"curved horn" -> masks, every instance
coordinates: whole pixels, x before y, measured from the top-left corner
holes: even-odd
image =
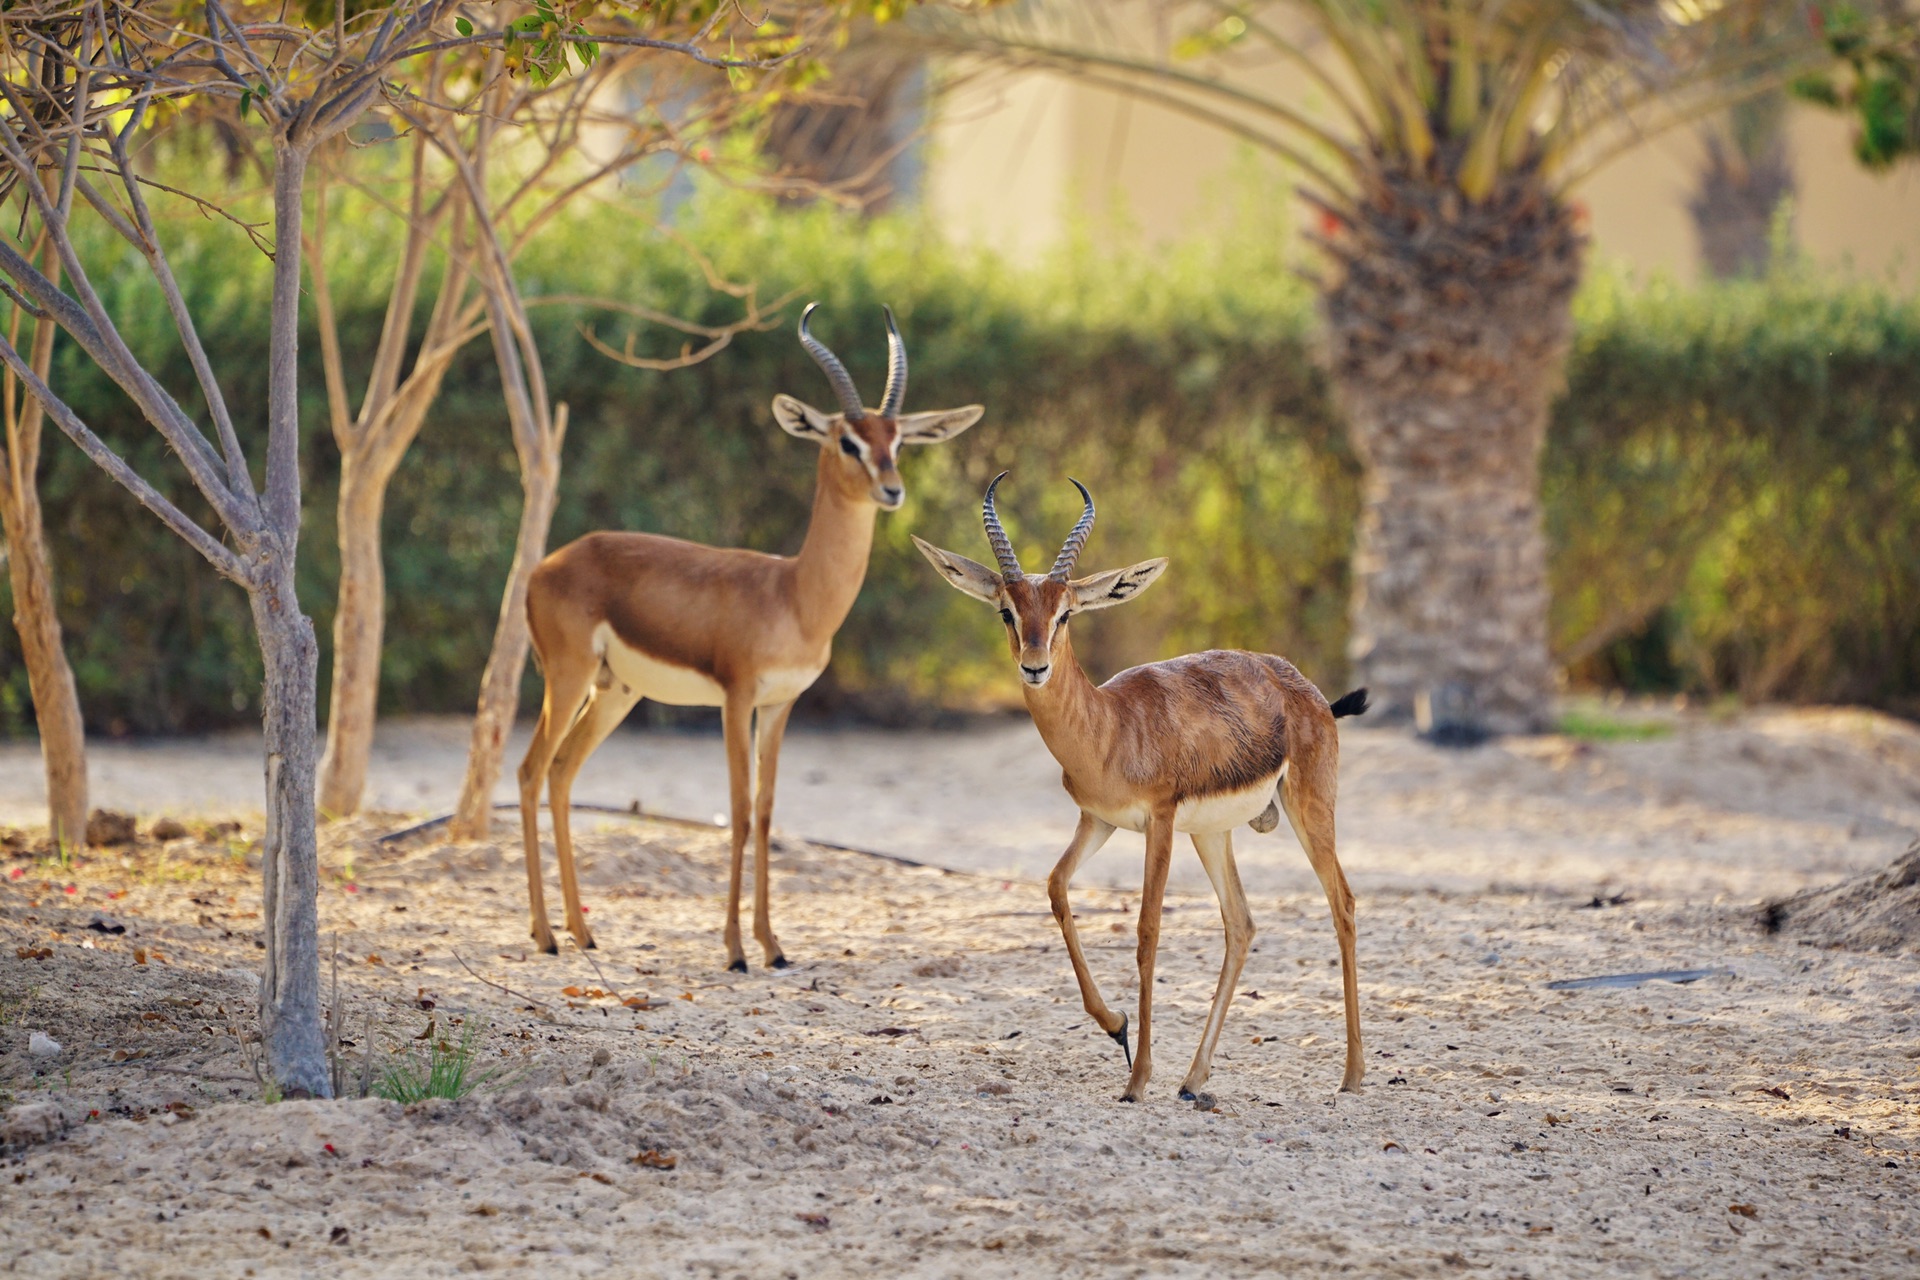
[[[902,407],[907,385],[908,364],[905,344],[898,330],[890,307],[883,307],[888,331],[889,365],[888,375],[881,405],[877,413],[882,417],[891,418],[898,415]]]
[[[1003,470],[989,485],[983,502],[982,515],[987,536],[1004,578],[1011,580],[1024,579],[1024,572],[997,515],[994,496],[996,487],[1008,472]]]
[[[811,335],[808,328],[810,317],[819,304],[814,301],[806,307],[799,323],[798,334],[801,344],[826,374],[839,400],[843,413],[848,420],[857,421],[866,416],[852,379],[840,360],[822,343]]]
[[[1095,516],[1095,506],[1090,494],[1083,484],[1069,478],[1083,497],[1084,509],[1082,516],[1068,536],[1048,576],[1052,581],[1065,582],[1071,573],[1093,527]]]

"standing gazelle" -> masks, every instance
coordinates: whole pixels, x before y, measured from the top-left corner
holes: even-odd
[[[1176,832],[1188,832],[1220,903],[1227,937],[1222,970],[1200,1043],[1179,1095],[1190,1099],[1207,1079],[1214,1050],[1255,929],[1232,855],[1231,829],[1244,822],[1265,833],[1277,824],[1276,795],[1329,899],[1343,971],[1347,1045],[1342,1091],[1358,1090],[1363,1072],[1355,954],[1354,901],[1335,853],[1334,819],[1338,742],[1334,719],[1365,711],[1365,690],[1354,691],[1332,705],[1291,664],[1276,656],[1238,651],[1209,651],[1133,668],[1095,688],[1076,661],[1066,623],[1073,614],[1110,607],[1135,597],[1165,570],[1165,558],[1079,579],[1069,577],[1094,524],[1095,504],[1077,480],[1085,511],[1045,577],[1025,574],[997,518],[993,494],[1004,472],[987,487],[982,516],[999,572],[914,538],[917,546],[957,589],[997,607],[1020,671],[1026,704],[1047,747],[1063,768],[1062,785],[1082,811],[1075,835],[1049,878],[1049,894],[1089,1015],[1128,1052],[1131,1076],[1122,1101],[1138,1100],[1151,1076],[1151,1004],[1162,904]],[[1075,870],[1119,828],[1145,832],[1147,848],[1138,926],[1139,1030],[1137,1055],[1128,1050],[1127,1018],[1106,1006],[1086,965],[1067,898]]]
[[[542,712],[518,777],[534,939],[545,952],[557,951],[544,906],[536,816],[542,783],[550,780],[550,806],[568,930],[583,949],[593,945],[579,902],[568,820],[571,783],[589,755],[642,697],[669,704],[722,707],[731,799],[731,873],[725,937],[729,970],[746,971],[739,921],[744,851],[750,836],[755,846],[754,934],[770,967],[787,966],[769,918],[769,829],[779,748],[792,704],[826,668],[835,634],[864,583],[877,509],[897,510],[905,500],[896,447],[950,440],[982,417],[983,406],[902,415],[908,359],[891,311],[886,310],[890,370],[879,409],[866,410],[843,364],[808,331],[811,303],[798,324],[799,341],[828,376],[842,411],[829,415],[784,394],[773,398],[773,414],[783,430],[820,445],[812,513],[804,543],[795,557],[712,547],[652,534],[606,531],[587,535],[548,556],[530,578],[527,606],[533,645],[546,681]]]

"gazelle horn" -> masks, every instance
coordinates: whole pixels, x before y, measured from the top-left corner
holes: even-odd
[[[808,326],[811,315],[820,304],[813,302],[803,311],[798,330],[799,341],[827,376],[838,398],[845,417],[851,422],[865,418],[865,411],[851,377],[839,359],[821,342],[810,334]]]
[[[1018,580],[1024,578],[1024,572],[997,515],[995,504],[995,488],[1008,472],[1002,471],[989,485],[983,502],[982,517],[989,542],[994,552],[1004,578],[1008,580]]]
[[[1089,536],[1095,520],[1095,506],[1090,494],[1083,484],[1070,478],[1084,500],[1084,511],[1080,519],[1068,536],[1048,575],[1049,579],[1058,582],[1067,581]]]
[[[902,407],[907,386],[908,361],[904,342],[898,330],[890,307],[883,307],[888,331],[889,370],[882,402],[878,412],[881,417],[891,418],[898,415]]]

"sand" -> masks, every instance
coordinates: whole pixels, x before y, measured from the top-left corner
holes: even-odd
[[[324,830],[323,931],[339,943],[344,1072],[354,1079],[370,1039],[381,1063],[470,1033],[485,1083],[465,1102],[262,1102],[241,1042],[258,959],[257,816],[201,798],[250,771],[242,739],[106,749],[94,765],[101,801],[187,819],[188,837],[96,852],[67,870],[13,850],[0,889],[0,1135],[0,1272],[70,1276],[436,1276],[490,1270],[566,1275],[1431,1275],[1912,1275],[1920,1265],[1920,972],[1911,953],[1840,949],[1756,926],[1760,902],[1888,866],[1920,832],[1920,731],[1861,711],[1764,711],[1727,718],[1643,710],[1669,732],[1648,742],[1520,738],[1471,752],[1438,752],[1384,729],[1343,729],[1342,852],[1359,895],[1368,1088],[1340,1096],[1340,1009],[1327,909],[1288,834],[1236,837],[1260,932],[1200,1107],[1175,1098],[1218,972],[1219,915],[1185,852],[1169,903],[1156,994],[1156,1079],[1139,1105],[1118,1104],[1125,1063],[1083,1012],[1038,878],[1072,825],[1029,727],[1014,722],[950,734],[796,733],[784,765],[779,827],[955,867],[912,867],[783,836],[776,854],[775,922],[795,969],[721,972],[725,836],[710,830],[588,813],[576,819],[596,951],[529,954],[518,839],[472,846],[373,840],[439,800],[448,766],[443,724],[387,733],[381,784],[420,800]],[[581,798],[711,812],[719,743],[700,736],[621,734],[590,767]],[[1074,899],[1093,968],[1116,1007],[1131,1007],[1138,845],[1114,840]],[[1652,970],[1711,970],[1692,982],[1554,990],[1549,982]],[[0,815],[31,791],[31,756],[0,750]],[[57,1056],[31,1054],[34,1031],[61,1042]]]

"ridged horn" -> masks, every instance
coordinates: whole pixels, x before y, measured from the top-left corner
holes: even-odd
[[[809,319],[820,303],[812,302],[804,309],[798,328],[798,336],[802,345],[827,376],[838,398],[845,417],[852,422],[865,418],[865,412],[851,376],[833,352],[809,333]]]
[[[1024,572],[997,515],[995,504],[995,488],[1008,472],[1003,470],[989,485],[983,502],[982,517],[988,539],[1000,567],[1003,577],[1009,580],[1024,579]]]
[[[1048,575],[1049,579],[1058,582],[1067,581],[1089,536],[1095,520],[1095,505],[1088,490],[1076,479],[1069,479],[1079,491],[1084,501],[1084,510],[1080,519],[1068,536]]]
[[[905,345],[890,308],[883,306],[888,334],[889,361],[888,374],[879,415],[888,418],[896,417],[902,408],[907,386],[908,363]]]

